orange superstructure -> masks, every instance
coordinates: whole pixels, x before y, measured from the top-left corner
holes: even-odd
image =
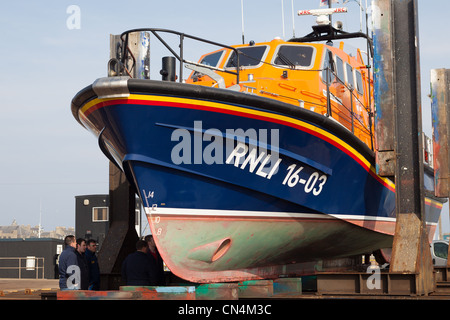
[[[205,86],[226,88],[277,100],[304,108],[320,114],[330,116],[353,133],[371,148],[372,144],[372,123],[371,119],[373,102],[371,96],[373,91],[371,77],[359,49],[356,58],[344,52],[342,43],[337,47],[319,43],[287,42],[279,39],[275,39],[269,42],[234,46],[239,52],[239,76],[235,75],[237,66],[236,51],[226,48],[203,55],[198,62],[190,68],[194,70],[186,81],[188,83]],[[206,65],[209,71],[204,73]],[[327,72],[329,80],[327,85]]]

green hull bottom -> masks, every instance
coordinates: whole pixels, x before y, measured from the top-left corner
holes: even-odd
[[[202,283],[225,282],[277,278],[281,276],[296,276],[314,273],[320,266],[320,261],[341,258],[373,252],[378,249],[392,247],[393,236],[372,231],[326,215],[314,214],[285,214],[281,217],[231,214],[214,215],[214,212],[197,214],[182,214],[182,208],[175,212],[158,208],[147,215],[157,246],[168,268],[176,275],[188,281]]]

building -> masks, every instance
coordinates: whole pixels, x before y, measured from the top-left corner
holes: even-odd
[[[9,278],[56,279],[59,277],[57,267],[57,258],[62,251],[64,241],[60,239],[40,238],[18,238],[14,239],[0,239],[0,278]]]
[[[0,238],[25,238],[38,237],[39,227],[39,226],[32,227],[29,225],[18,225],[15,219],[10,226],[0,226]]]
[[[74,227],[57,227],[52,231],[45,231],[37,225],[33,227],[30,225],[21,225],[17,224],[16,220],[13,220],[12,224],[7,226],[0,226],[0,239],[17,239],[40,238],[48,238],[63,239],[67,235],[76,233]]]
[[[82,195],[74,197],[76,201],[75,210],[75,234],[77,238],[93,239],[96,240],[99,245],[97,249],[99,249],[105,238],[109,228],[109,194],[100,194],[98,195]],[[136,217],[136,229],[138,236],[140,236],[141,216],[141,201],[137,197],[136,202],[136,211],[135,209]]]

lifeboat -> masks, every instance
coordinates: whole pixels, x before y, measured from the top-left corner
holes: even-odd
[[[370,253],[391,247],[395,228],[395,183],[390,179],[376,175],[373,145],[373,78],[363,53],[358,49],[354,55],[347,54],[342,40],[366,35],[359,33],[346,33],[327,24],[315,26],[311,35],[286,41],[277,39],[267,42],[228,46],[170,30],[156,29],[136,29],[122,33],[122,59],[113,59],[114,72],[81,90],[72,100],[72,111],[76,120],[96,137],[104,154],[124,172],[142,200],[157,247],[167,266],[176,275],[188,281],[206,283],[276,278],[282,276],[309,274],[316,270],[320,261]],[[203,55],[195,62],[187,61],[171,47],[174,56],[166,59],[171,66],[175,59],[190,71],[186,79],[170,67],[162,72],[164,81],[129,77],[131,67],[123,57],[130,57],[127,40],[131,32],[151,32],[161,40],[166,33],[218,45],[218,49]],[[442,201],[429,193],[425,201],[428,233],[432,238],[442,207]],[[432,171],[425,170],[429,180],[432,189]]]

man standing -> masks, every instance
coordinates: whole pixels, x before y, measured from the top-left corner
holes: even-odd
[[[85,255],[87,261],[89,272],[89,290],[99,290],[100,286],[100,274],[97,256],[96,257],[97,244],[95,240],[91,239],[87,241],[87,245]]]
[[[78,265],[80,269],[80,289],[83,290],[88,290],[89,282],[89,274],[88,265],[85,257],[86,245],[86,240],[82,238],[78,238],[76,241],[77,245],[76,246],[76,253],[78,261]]]
[[[77,257],[76,252],[76,240],[74,235],[69,235],[64,238],[65,248],[59,258],[59,286],[61,290],[76,290],[80,289],[80,269],[78,265]]]
[[[127,256],[122,265],[122,271],[121,269],[122,279],[126,285],[131,286],[149,286],[153,285],[152,274],[152,268],[149,259],[147,255],[148,247],[146,242],[142,240],[138,240],[136,244],[136,251]]]

